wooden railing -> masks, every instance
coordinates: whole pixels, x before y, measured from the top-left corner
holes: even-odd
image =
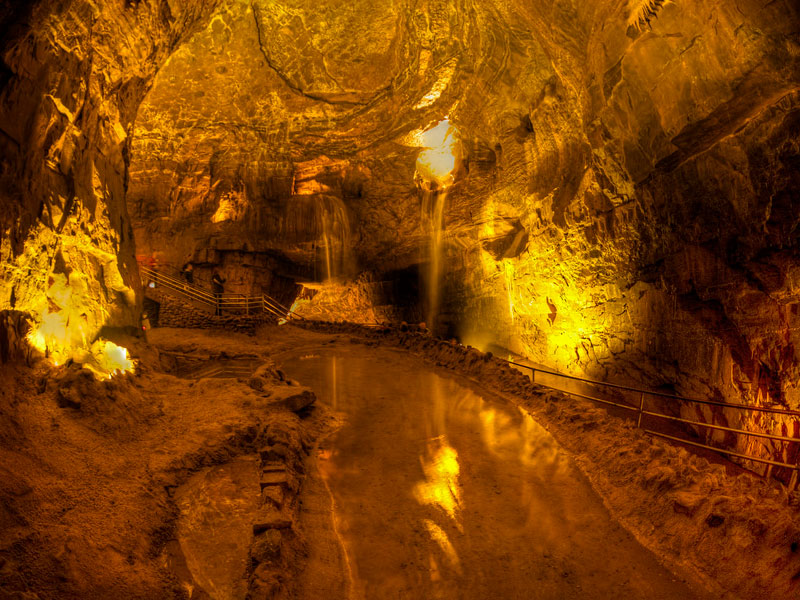
[[[252,296],[228,293],[216,294],[186,281],[141,265],[139,268],[143,286],[147,288],[156,288],[161,291],[207,307],[218,313],[256,314],[263,313],[268,313],[280,319],[303,319],[268,295]]]

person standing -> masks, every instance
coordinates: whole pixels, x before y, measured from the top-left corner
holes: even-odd
[[[221,277],[217,271],[214,271],[211,282],[213,292],[215,297],[216,305],[216,315],[221,315],[222,313],[220,306],[221,301],[224,290],[224,283],[227,281]]]
[[[181,269],[181,273],[183,277],[188,284],[194,284],[193,277],[193,266],[191,262],[186,262]]]

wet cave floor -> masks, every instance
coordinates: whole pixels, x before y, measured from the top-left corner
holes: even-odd
[[[611,517],[597,494],[556,441],[527,414],[502,399],[431,368],[409,354],[385,348],[339,345],[287,352],[274,358],[289,376],[314,389],[321,403],[341,417],[341,427],[322,441],[312,459],[313,467],[301,497],[300,526],[309,543],[309,563],[299,581],[300,598],[455,598],[695,598],[704,596],[667,570]]]
[[[9,526],[0,529],[0,590],[42,598],[238,599],[483,598],[513,599],[608,598],[796,598],[796,510],[775,487],[747,474],[728,475],[723,467],[649,436],[603,409],[530,384],[526,377],[477,351],[416,334],[364,331],[354,327],[312,331],[289,326],[264,328],[254,337],[227,332],[180,329],[152,329],[148,345],[138,348],[138,374],[102,383],[74,368],[38,366],[9,372],[5,408],[11,416],[0,435],[0,507]],[[184,372],[181,361],[226,367],[227,377],[208,376],[208,370]]]

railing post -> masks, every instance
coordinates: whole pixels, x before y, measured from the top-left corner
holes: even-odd
[[[788,489],[789,493],[792,493],[797,487],[798,481],[798,477],[800,474],[800,447],[798,451],[797,463],[789,482]]]
[[[532,367],[531,368],[531,382],[534,383],[535,383],[535,377],[536,369]]]
[[[639,413],[638,415],[637,428],[641,428],[641,424],[643,415],[644,397],[644,392],[641,392],[640,397]]]

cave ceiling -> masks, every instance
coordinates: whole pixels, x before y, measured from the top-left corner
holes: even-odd
[[[356,233],[361,268],[400,266],[419,259],[419,194],[413,180],[420,132],[447,117],[458,131],[463,153],[459,181],[450,194],[449,232],[464,245],[493,243],[479,223],[491,218],[502,233],[522,227],[542,240],[573,236],[571,255],[581,257],[594,244],[605,246],[597,271],[635,264],[642,231],[626,232],[624,222],[609,235],[604,224],[609,211],[621,206],[642,211],[636,188],[671,173],[738,131],[781,100],[793,103],[799,75],[794,19],[781,20],[781,10],[797,14],[788,4],[766,11],[752,3],[736,8],[724,4],[520,2],[384,1],[376,2],[224,0],[206,27],[170,57],[138,112],[131,155],[129,203],[143,251],[162,245],[165,234],[186,240],[174,247],[185,256],[208,244],[221,248],[276,249],[300,263],[321,231],[320,207],[338,201]],[[733,215],[726,206],[704,208],[691,239],[709,237],[703,218],[752,224],[765,221],[762,205],[739,198]],[[653,197],[645,235],[669,247],[675,234],[660,225],[681,218]]]
[[[200,225],[193,230],[203,242],[212,236],[216,245],[234,247],[246,240],[249,248],[278,245],[291,254],[287,240],[307,241],[312,232],[302,232],[307,215],[292,220],[285,202],[294,195],[298,207],[319,193],[343,198],[354,226],[365,229],[370,252],[385,250],[380,256],[404,254],[412,261],[419,221],[414,173],[421,132],[446,118],[463,132],[460,139],[476,165],[493,162],[500,133],[519,128],[528,110],[530,89],[538,93],[553,73],[550,63],[520,14],[508,14],[507,3],[399,2],[269,2],[230,0],[218,11],[205,30],[176,52],[159,74],[138,115],[132,154],[129,206],[142,220],[163,219],[177,214]],[[210,224],[223,194],[235,194],[240,211],[228,223]],[[260,218],[252,219],[252,203],[266,203]],[[255,229],[231,225],[237,220],[260,224]],[[468,215],[473,194],[464,198],[462,214]],[[279,231],[270,231],[269,222],[280,221]],[[158,245],[143,239],[142,247]]]

